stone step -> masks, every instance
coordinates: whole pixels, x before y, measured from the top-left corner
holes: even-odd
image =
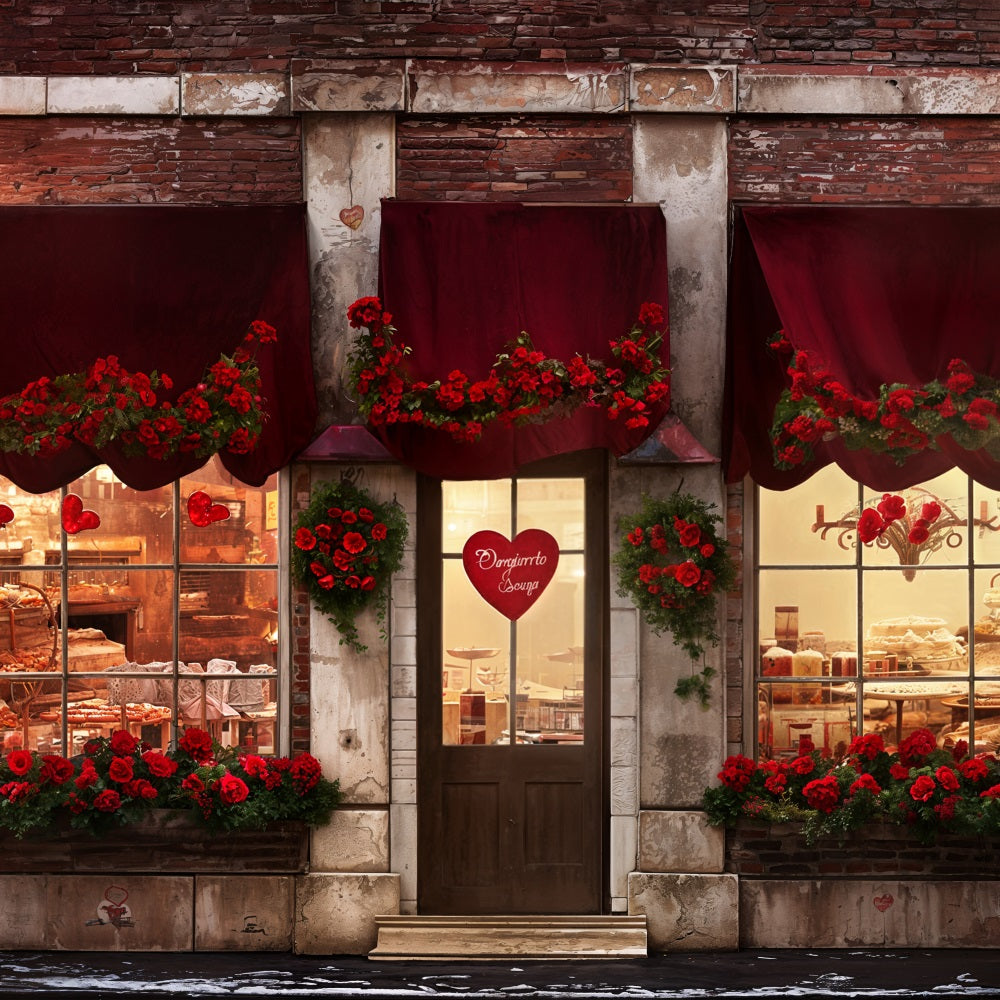
[[[376,946],[369,954],[371,959],[392,960],[465,960],[629,958],[647,957],[646,916],[474,916],[380,915],[375,918],[378,930]]]

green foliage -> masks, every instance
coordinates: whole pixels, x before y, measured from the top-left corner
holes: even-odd
[[[291,561],[293,577],[307,588],[312,603],[341,633],[341,642],[357,652],[367,649],[359,640],[355,617],[366,608],[374,605],[383,636],[391,575],[401,567],[408,528],[405,512],[397,502],[378,502],[364,490],[345,480],[335,483],[322,483],[315,488],[309,505],[299,516],[293,542]]]

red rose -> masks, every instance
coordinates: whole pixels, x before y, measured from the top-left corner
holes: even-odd
[[[958,790],[960,786],[958,778],[952,769],[946,766],[941,766],[935,772],[935,776],[943,789],[949,792]]]
[[[316,539],[311,530],[306,527],[299,527],[295,534],[294,543],[297,548],[303,551],[310,551],[316,546]]]
[[[682,527],[678,529],[678,536],[682,545],[686,547],[693,547],[699,545],[701,540],[701,531],[697,524],[685,523]]]
[[[1000,798],[1000,783],[992,786],[988,789],[980,793],[980,797],[994,799]]]
[[[878,511],[887,522],[900,519],[905,516],[906,512],[905,502],[901,496],[890,494],[883,494],[883,498],[877,505]]]
[[[922,544],[929,538],[929,533],[925,522],[921,518],[911,528],[908,534],[908,540],[911,544],[918,545]]]
[[[99,811],[106,812],[115,812],[121,807],[121,798],[117,791],[107,789],[98,793],[93,800],[93,807]]]
[[[111,762],[108,769],[108,777],[113,781],[117,783],[124,783],[132,780],[134,776],[132,758],[114,757]]]
[[[799,756],[790,762],[789,767],[795,773],[803,776],[812,773],[815,769],[815,760],[810,756]]]
[[[864,772],[850,786],[849,793],[852,797],[861,791],[868,791],[877,796],[882,790],[873,776]]]
[[[87,758],[83,763],[80,773],[75,780],[74,783],[78,789],[82,790],[94,784],[99,780],[99,776],[92,762]]]
[[[212,740],[209,734],[199,728],[187,728],[179,742],[179,747],[196,760],[203,763],[211,758],[214,750]]]
[[[122,730],[116,730],[112,735],[109,742],[110,748],[115,755],[122,756],[126,756],[132,754],[138,745],[140,741],[126,731]]]
[[[183,779],[181,786],[184,789],[196,793],[204,791],[205,785],[197,774],[192,773]]]
[[[701,576],[701,571],[697,565],[692,561],[688,560],[677,567],[675,578],[683,587],[692,587],[697,583]]]
[[[371,531],[372,540],[381,541],[386,539],[388,530],[386,525],[380,522],[373,525]]]
[[[941,505],[934,501],[923,504],[921,514],[921,518],[930,524],[937,520],[941,513]]]
[[[40,772],[39,779],[43,782],[47,781],[55,785],[61,785],[74,776],[74,766],[71,761],[56,755],[44,755],[43,760],[43,766]]]
[[[715,553],[715,546],[709,543],[706,543],[700,547],[700,552],[703,558],[709,558]]]
[[[838,782],[836,777],[831,774],[807,783],[803,789],[803,795],[811,807],[825,813],[832,812],[839,800],[840,795]]]
[[[937,786],[933,778],[925,775],[920,775],[914,782],[910,789],[909,794],[913,800],[926,802],[931,798],[936,790]]]
[[[249,754],[240,757],[240,765],[248,775],[255,777],[260,777],[268,771],[268,765],[264,758],[258,755]]]
[[[865,508],[860,515],[858,522],[858,532],[859,538],[863,544],[869,544],[884,532],[886,525],[878,511],[872,508]]]
[[[966,778],[971,781],[979,781],[985,779],[989,774],[989,770],[984,761],[979,758],[972,758],[962,762],[958,766],[959,772]]]
[[[230,804],[235,804],[244,801],[250,792],[245,782],[241,779],[229,773],[225,773],[219,781],[219,795],[223,802]]]
[[[142,754],[142,759],[151,774],[157,777],[171,777],[176,771],[178,766],[176,762],[158,751],[150,750]]]
[[[909,767],[905,765],[897,763],[895,763],[890,766],[890,776],[896,780],[906,780],[909,776]]]
[[[359,532],[347,532],[342,540],[343,548],[348,552],[354,554],[360,553],[367,546],[367,542]]]
[[[8,753],[6,759],[7,766],[12,773],[18,776],[22,776],[28,773],[31,769],[34,762],[34,758],[31,752],[23,749],[18,749]]]

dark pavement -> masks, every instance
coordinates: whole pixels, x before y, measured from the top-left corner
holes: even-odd
[[[176,954],[142,953],[0,952],[0,993],[4,996],[121,998],[140,993],[145,999],[211,996],[301,998],[336,997],[395,998],[565,998],[750,998],[792,996],[857,997],[1000,997],[1000,951],[887,950],[818,950],[745,951],[734,953],[685,953],[639,960],[597,961],[524,961],[448,963],[379,962],[357,957],[303,957],[286,954],[230,953]]]

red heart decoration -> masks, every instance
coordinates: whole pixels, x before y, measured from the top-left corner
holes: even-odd
[[[95,529],[101,525],[100,517],[95,511],[83,508],[83,500],[77,495],[69,493],[63,501],[62,512],[62,524],[65,531],[69,534],[75,534],[83,530]]]
[[[463,564],[470,581],[485,601],[510,620],[517,620],[535,603],[554,575],[559,559],[559,544],[552,535],[540,529],[525,529],[511,541],[498,532],[487,530],[474,533],[463,546]]]
[[[361,225],[364,219],[365,213],[363,206],[354,205],[346,209],[342,209],[339,213],[340,221],[346,226],[356,231]]]
[[[894,898],[891,894],[887,893],[873,898],[873,904],[880,912],[884,912],[894,904]]]
[[[0,504],[0,528],[5,528],[7,524],[13,520],[14,514],[12,508],[5,504]]]
[[[190,520],[195,526],[204,527],[218,521],[228,519],[231,515],[230,509],[226,506],[221,504],[214,504],[209,494],[202,491],[195,491],[188,497],[188,515]]]

